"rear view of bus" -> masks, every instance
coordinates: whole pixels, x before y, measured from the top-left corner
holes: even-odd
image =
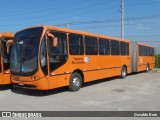
[[[14,35],[8,32],[6,33],[0,33],[0,85],[3,85],[10,84],[10,65],[9,60],[10,62],[9,58],[10,59],[9,57],[10,53],[10,49],[12,45],[13,41],[13,39]]]

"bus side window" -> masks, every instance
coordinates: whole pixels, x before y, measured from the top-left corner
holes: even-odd
[[[130,55],[129,50],[129,43],[126,43],[126,47],[127,55]]]
[[[111,42],[111,55],[120,55],[119,42],[120,41],[111,40],[110,44]]]
[[[84,53],[83,37],[82,35],[73,34],[69,34],[69,53],[72,55],[83,55]]]
[[[102,55],[110,55],[110,47],[109,40],[105,39],[99,39],[99,54]]]
[[[154,48],[150,48],[152,49],[152,55],[150,56],[154,56],[155,54]]]
[[[85,54],[88,55],[97,55],[98,53],[98,49],[97,38],[91,37],[85,37],[85,47],[86,49]]]
[[[147,47],[147,56],[149,56],[149,47]]]
[[[127,55],[127,47],[126,42],[120,42],[120,51],[121,55]]]
[[[139,47],[139,56],[143,56],[143,48],[140,44]]]
[[[144,56],[147,56],[147,47],[145,45],[143,49],[144,49]]]

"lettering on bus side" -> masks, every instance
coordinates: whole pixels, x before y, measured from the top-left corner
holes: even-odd
[[[72,64],[84,64],[84,60],[83,57],[73,57]]]

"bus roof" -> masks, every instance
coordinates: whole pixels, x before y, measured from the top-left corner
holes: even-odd
[[[4,32],[6,33],[0,32],[0,38],[3,37],[9,37],[13,38],[14,36],[15,35],[9,32]]]
[[[147,46],[147,47],[151,47],[155,48],[155,47],[150,45],[138,42],[137,43],[138,45]]]
[[[130,42],[130,40],[124,40],[120,38],[113,37],[104,35],[96,34],[88,32],[81,31],[75,30],[64,28],[53,26],[46,25],[44,26],[35,26],[24,29],[17,32],[17,33],[22,31],[25,30],[32,28],[42,27],[47,30],[54,30],[63,32],[72,33],[79,34],[83,35],[96,37],[101,38],[109,39],[113,40],[117,40],[121,41]]]

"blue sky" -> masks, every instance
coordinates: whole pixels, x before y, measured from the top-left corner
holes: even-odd
[[[120,16],[121,18],[120,8],[121,0],[62,0],[28,0],[24,1],[20,0],[0,0],[1,4],[0,11],[0,31],[3,32],[9,31],[13,33],[20,30],[31,26],[44,25],[52,25],[62,27],[67,27],[67,20],[70,24],[70,29],[74,29],[78,30],[91,32],[110,36],[121,37],[121,26]],[[125,4],[125,38],[134,41],[141,41],[141,42],[153,45],[157,47],[158,52],[160,52],[160,29],[159,31],[160,25],[160,0],[124,0]]]

